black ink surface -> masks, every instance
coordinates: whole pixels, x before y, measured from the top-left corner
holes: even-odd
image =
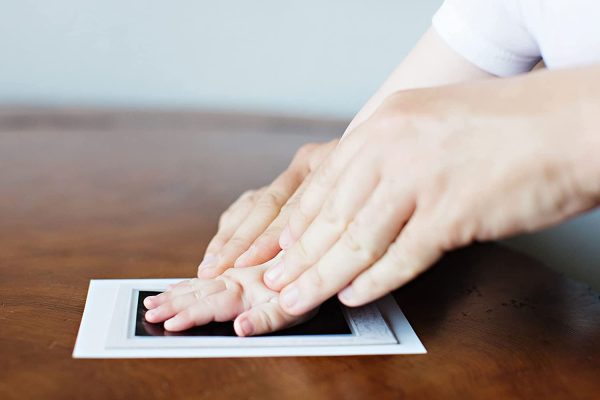
[[[261,336],[315,335],[352,334],[346,321],[339,303],[336,298],[332,298],[322,304],[317,314],[311,319],[302,324],[273,333]],[[212,322],[206,325],[196,327],[180,332],[169,332],[164,329],[162,323],[154,324],[146,321],[144,315],[147,310],[143,304],[144,299],[149,296],[154,296],[161,292],[149,291],[140,291],[138,299],[136,321],[135,336],[236,336],[233,326],[233,321],[223,322]]]

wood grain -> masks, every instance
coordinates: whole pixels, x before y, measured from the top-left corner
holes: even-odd
[[[600,297],[593,290],[551,271],[524,256],[495,245],[479,245],[450,254],[425,275],[394,294],[430,353],[423,356],[151,360],[74,360],[71,355],[91,278],[150,278],[192,276],[220,214],[242,191],[268,183],[285,167],[297,147],[306,142],[326,140],[343,132],[344,122],[211,113],[90,110],[34,110],[13,108],[0,111],[0,399],[41,398],[45,399],[222,398],[262,399],[275,398],[321,399],[402,398],[600,398]]]

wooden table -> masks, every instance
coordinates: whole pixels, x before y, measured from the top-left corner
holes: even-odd
[[[600,398],[600,297],[596,292],[547,269],[528,258],[495,245],[479,245],[452,254],[419,279],[395,293],[400,305],[430,353],[426,355],[304,358],[79,360],[70,358],[91,278],[153,278],[192,276],[205,245],[215,230],[218,214],[244,190],[268,183],[287,163],[297,147],[304,142],[327,139],[343,132],[343,122],[196,113],[69,111],[3,109],[0,116],[0,399],[71,399],[196,398],[268,398],[331,399],[388,398]]]

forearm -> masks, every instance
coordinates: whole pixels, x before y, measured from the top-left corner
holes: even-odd
[[[569,152],[565,151],[576,178],[581,195],[590,198],[590,206],[600,206],[600,132],[600,65],[585,68],[559,71],[545,71],[531,75],[532,87],[539,87],[541,92],[537,101],[547,101],[547,108],[555,111],[548,114],[554,125],[559,126],[566,140],[565,147]]]
[[[355,116],[347,128],[344,134],[350,131],[363,122],[380,106],[384,99],[394,92],[410,89],[444,85],[492,77],[493,76],[474,66],[447,46],[431,27],[423,36],[403,61],[392,73]]]
[[[546,149],[545,154],[555,152],[557,157],[572,163],[578,175],[587,178],[590,189],[600,186],[600,158],[598,154],[600,150],[600,65],[581,68],[550,71],[545,70],[507,79],[461,85],[452,85],[440,89],[440,101],[438,107],[454,107],[465,112],[465,117],[488,126],[503,124],[508,129],[513,124],[515,129],[525,126],[534,134],[540,132],[541,145]]]

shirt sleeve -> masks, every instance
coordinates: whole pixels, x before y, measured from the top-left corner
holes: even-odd
[[[539,47],[532,34],[528,31],[518,0],[446,0],[434,16],[432,22],[434,30],[452,49],[476,66],[492,74],[503,77],[515,75],[525,72],[530,71],[541,58]]]

